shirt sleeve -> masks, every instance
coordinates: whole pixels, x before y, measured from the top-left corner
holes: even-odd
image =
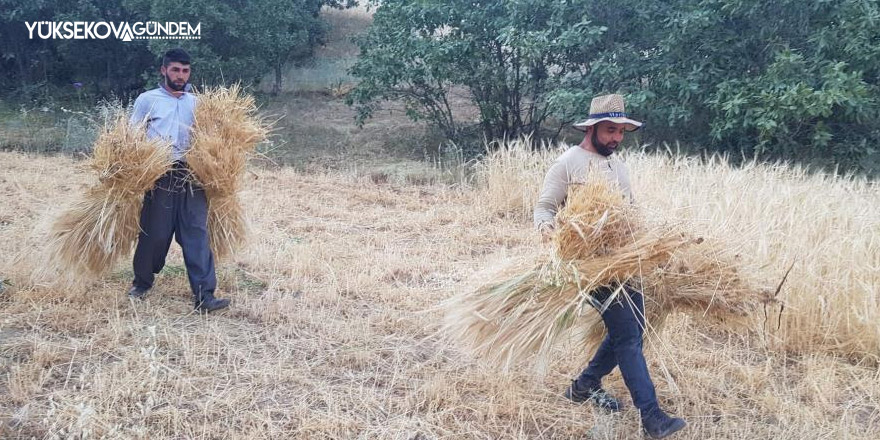
[[[539,229],[546,224],[553,225],[555,216],[565,199],[569,182],[569,174],[564,161],[558,160],[551,166],[546,176],[534,210],[534,226]]]
[[[136,98],[130,118],[129,123],[132,126],[139,126],[145,123],[149,107],[147,100],[144,96],[145,95],[141,95]]]

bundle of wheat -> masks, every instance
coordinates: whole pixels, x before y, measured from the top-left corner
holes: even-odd
[[[553,241],[559,257],[564,260],[581,260],[608,253],[633,241],[635,236],[643,232],[643,226],[631,204],[627,203],[621,192],[610,189],[607,183],[598,178],[593,178],[582,184],[570,185],[564,208],[557,215],[557,227],[553,237]]]
[[[263,120],[256,116],[256,105],[253,97],[244,93],[237,84],[228,88],[222,87],[209,89],[197,94],[198,103],[195,112],[195,119],[191,139],[191,148],[187,154],[187,162],[199,184],[205,189],[208,202],[208,224],[211,246],[217,258],[228,258],[245,243],[247,232],[247,223],[238,197],[238,193],[248,157],[267,134],[267,127]]]
[[[445,329],[455,337],[465,341],[480,355],[508,366],[535,355],[544,356],[573,330],[589,334],[603,331],[599,314],[594,312],[590,294],[600,286],[617,285],[645,271],[666,263],[673,252],[686,241],[680,234],[644,237],[609,254],[581,260],[562,260],[552,257],[540,264],[531,266],[520,264],[508,268],[495,276],[506,281],[488,283],[474,292],[453,297],[447,305],[448,312]]]
[[[649,326],[658,327],[672,310],[697,311],[717,317],[741,316],[755,310],[767,296],[751,287],[738,273],[732,261],[721,258],[707,259],[709,255],[722,256],[720,247],[707,245],[704,240],[691,238],[660,222],[652,226],[647,225],[617,191],[597,176],[584,184],[570,186],[565,206],[558,212],[553,255],[537,265],[518,264],[492,276],[496,280],[478,287],[475,293],[466,292],[451,299],[447,304],[446,331],[470,344],[478,354],[509,366],[534,355],[543,357],[564,337],[579,333],[587,346],[596,346],[604,333],[599,314],[592,311],[597,305],[591,295],[598,287],[640,283],[646,294],[646,318]],[[615,295],[628,295],[626,289],[618,289]]]
[[[703,241],[702,243],[683,247],[674,252],[668,264],[659,267],[643,279],[645,288],[653,297],[666,303],[671,309],[696,311],[703,315],[724,318],[734,316],[747,316],[755,311],[755,306],[770,300],[769,293],[766,289],[757,289],[752,287],[753,283],[741,274],[736,261],[736,257],[716,242]]]
[[[139,220],[144,194],[152,188],[156,180],[166,172],[172,165],[169,146],[159,141],[147,139],[143,126],[129,124],[128,117],[123,111],[114,118],[110,119],[100,133],[95,143],[89,167],[98,173],[98,183],[87,190],[83,197],[75,202],[58,216],[51,228],[52,239],[49,244],[53,265],[60,272],[74,277],[97,276],[110,269],[117,260],[130,252],[140,231]]]
[[[673,252],[687,241],[683,235],[646,227],[618,191],[598,176],[582,184],[570,186],[565,205],[557,215],[557,227],[553,238],[554,254],[537,265],[517,264],[492,277],[504,281],[487,283],[472,293],[468,292],[453,298],[447,304],[448,312],[445,329],[456,337],[466,341],[481,355],[510,365],[535,354],[544,355],[577,325],[579,332],[594,333],[602,328],[598,314],[592,312],[591,293],[601,286],[619,284],[667,263]]]
[[[778,303],[767,287],[757,285],[755,281],[741,274],[735,256],[718,242],[699,238],[686,241],[672,251],[665,264],[654,266],[653,270],[641,273],[638,284],[645,294],[645,319],[651,336],[659,333],[668,316],[675,312],[684,312],[695,318],[713,320],[728,329],[745,329],[764,305]],[[595,347],[604,336],[604,327],[596,325],[583,334],[585,351]]]

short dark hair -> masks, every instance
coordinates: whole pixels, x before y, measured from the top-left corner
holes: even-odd
[[[191,64],[191,59],[189,54],[184,50],[180,48],[175,48],[167,51],[164,55],[162,61],[162,65],[167,67],[171,62],[177,62],[182,64],[187,65]]]

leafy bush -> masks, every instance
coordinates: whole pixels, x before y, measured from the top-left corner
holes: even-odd
[[[490,139],[536,132],[555,113],[549,96],[557,89],[564,86],[570,76],[581,76],[590,52],[600,47],[606,28],[596,24],[580,10],[585,1],[565,2],[538,0],[472,2],[462,0],[442,1],[387,0],[380,3],[368,33],[358,41],[362,55],[350,72],[362,81],[349,97],[349,103],[356,106],[360,123],[369,118],[383,100],[403,100],[408,114],[414,120],[427,119],[441,128],[453,140],[465,130],[456,114],[455,95],[463,91],[478,110],[478,124],[484,136]]]
[[[52,0],[33,2],[0,0],[0,73],[9,80],[0,86],[0,91],[21,91],[38,82],[68,86],[78,82],[90,95],[107,96],[113,93],[124,96],[143,87],[151,88],[158,77],[158,58],[169,48],[179,46],[191,51],[196,65],[192,79],[195,84],[242,81],[256,84],[269,68],[276,73],[273,90],[281,90],[281,70],[286,62],[311,56],[313,48],[321,42],[327,26],[318,15],[322,7],[346,7],[354,2],[346,0],[257,0],[246,2],[231,0],[87,0],[75,2]],[[135,40],[127,42],[110,38],[103,40],[52,40],[30,39],[25,23],[37,21],[76,21],[141,22],[150,21],[199,23],[201,40]]]
[[[390,0],[379,3],[372,29],[359,41],[362,56],[351,72],[362,81],[349,97],[363,123],[384,100],[403,100],[412,119],[428,119],[453,139],[471,123],[478,123],[487,139],[540,132],[542,127],[556,134],[561,126],[585,115],[591,98],[598,93],[621,92],[628,96],[628,110],[648,122],[643,135],[653,141],[681,141],[709,151],[774,159],[795,159],[838,164],[868,171],[880,171],[880,131],[876,124],[880,117],[880,6],[875,0],[767,1],[755,0],[636,0],[612,6],[597,0],[534,0],[488,1]],[[468,118],[451,99],[457,95],[464,95],[478,111],[477,118]]]

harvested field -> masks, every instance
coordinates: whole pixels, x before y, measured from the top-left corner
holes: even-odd
[[[0,152],[5,168],[0,180],[0,271],[6,287],[0,295],[0,438],[467,438],[500,439],[567,438],[621,439],[640,438],[638,419],[617,371],[604,384],[628,404],[622,414],[610,415],[566,402],[560,394],[590,356],[570,346],[553,353],[555,361],[540,375],[528,364],[500,373],[439,332],[443,314],[438,304],[464,289],[472,289],[479,273],[516,258],[532,258],[544,251],[527,215],[543,170],[534,157],[521,151],[502,174],[489,161],[471,186],[386,181],[358,171],[303,172],[288,168],[251,168],[244,185],[243,205],[253,227],[250,243],[234,260],[219,267],[219,295],[233,299],[231,309],[206,317],[193,315],[180,249],[174,245],[162,275],[145,303],[133,303],[124,295],[132,274],[128,264],[121,264],[100,281],[84,286],[59,286],[32,275],[41,262],[48,217],[86,186],[87,178],[71,159]],[[880,193],[875,183],[808,174],[781,166],[732,166],[636,153],[627,157],[640,209],[676,216],[684,226],[721,239],[740,252],[744,268],[777,283],[794,262],[791,274],[779,295],[788,304],[781,318],[755,316],[752,333],[730,334],[689,315],[671,315],[647,355],[662,405],[690,423],[675,439],[810,438],[880,438],[880,227]]]

